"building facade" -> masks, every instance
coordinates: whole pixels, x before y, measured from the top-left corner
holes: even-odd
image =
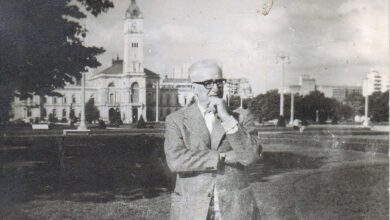
[[[123,60],[118,57],[112,61],[112,65],[104,70],[100,72],[87,75],[86,86],[86,101],[92,98],[99,111],[101,119],[105,121],[111,121],[114,115],[120,114],[121,120],[125,123],[136,123],[142,115],[145,121],[154,121],[156,118],[156,113],[158,106],[156,106],[156,88],[160,81],[160,76],[149,69],[144,68],[143,39],[143,15],[135,0],[132,0],[130,5],[125,14],[124,19],[124,43]],[[81,90],[80,85],[68,85],[61,89],[57,89],[56,92],[62,95],[61,97],[47,96],[42,99],[36,95],[26,100],[20,100],[15,97],[12,106],[12,120],[16,119],[31,120],[35,118],[40,118],[47,121],[50,115],[60,121],[69,121],[72,112],[78,118],[81,111]],[[170,107],[177,108],[179,104],[161,97],[174,97],[172,90],[166,89],[162,89],[160,93],[161,104],[167,111],[162,110],[160,115],[164,118]],[[43,104],[42,108],[39,104]]]
[[[362,88],[364,92],[364,95],[370,95],[375,92],[384,92],[388,90],[389,90],[389,76],[386,74],[378,72],[380,71],[375,70],[371,70],[370,73],[367,74],[362,85]]]
[[[241,96],[244,98],[249,98],[253,97],[253,95],[251,87],[249,82],[248,79],[244,78],[236,78],[234,79],[227,79],[226,84],[224,88],[225,94],[228,96]]]
[[[100,119],[110,123],[119,116],[123,123],[136,123],[142,116],[145,121],[156,121],[157,117],[159,121],[164,120],[167,115],[185,106],[189,105],[192,101],[193,97],[188,70],[190,65],[186,62],[179,68],[174,68],[173,78],[166,77],[162,80],[159,75],[144,67],[144,61],[143,24],[144,18],[142,13],[135,0],[132,0],[130,5],[125,14],[124,19],[124,42],[123,59],[116,57],[110,66],[99,72],[86,74],[85,102],[93,98],[95,105],[99,111]],[[80,83],[73,85],[67,85],[62,89],[54,90],[62,96],[47,96],[43,97],[35,96],[26,100],[21,100],[15,96],[12,106],[12,115],[11,120],[16,120],[21,119],[25,121],[46,120],[50,118],[54,118],[58,121],[69,122],[73,116],[80,118],[82,105],[81,98],[81,90]],[[229,79],[225,87],[225,94],[236,95],[242,95],[246,98],[252,96],[251,88],[247,79]]]
[[[291,92],[300,94],[301,95],[307,95],[311,92],[314,91],[318,91],[322,92],[325,96],[325,97],[337,99],[340,102],[345,102],[346,98],[350,95],[355,94],[362,94],[362,87],[360,86],[354,86],[332,85],[317,85],[316,82],[315,78],[314,78],[309,75],[301,75],[299,78],[299,85],[289,85],[289,86],[285,88],[285,93],[291,93]]]

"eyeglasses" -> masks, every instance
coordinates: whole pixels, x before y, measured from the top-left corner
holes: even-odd
[[[215,84],[216,84],[218,88],[223,88],[224,84],[226,83],[226,79],[218,79],[216,80],[208,80],[201,82],[194,82],[195,84],[199,84],[204,86],[207,89],[212,89],[214,85]]]

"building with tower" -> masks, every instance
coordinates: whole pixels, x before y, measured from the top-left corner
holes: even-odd
[[[123,28],[124,38],[124,44],[123,59],[117,58],[112,60],[112,65],[100,72],[89,74],[86,81],[86,101],[92,98],[99,111],[101,120],[108,122],[119,116],[123,123],[134,123],[138,121],[141,116],[147,121],[156,121],[157,109],[160,105],[159,114],[160,119],[164,119],[166,115],[180,108],[184,104],[177,102],[177,97],[178,87],[160,86],[160,76],[152,71],[144,67],[143,15],[135,0],[131,0],[131,3],[125,14]],[[12,120],[21,119],[30,121],[41,116],[46,120],[50,117],[54,117],[59,121],[69,121],[72,113],[78,118],[81,111],[81,92],[80,85],[68,85],[61,89],[55,90],[63,97],[45,96],[43,102],[43,108],[40,108],[39,104],[41,100],[38,96],[34,96],[26,100],[20,100],[15,96],[12,106]],[[159,89],[159,106],[156,106],[156,89]]]
[[[189,64],[185,63],[179,68],[174,68],[172,79],[166,76],[161,80],[160,75],[144,67],[144,30],[143,25],[144,19],[143,14],[135,0],[131,0],[130,6],[125,12],[123,24],[123,38],[124,42],[123,55],[123,60],[118,56],[112,60],[111,66],[107,67],[103,71],[87,74],[86,85],[86,102],[92,98],[99,112],[100,119],[109,123],[115,121],[119,118],[124,124],[136,123],[142,116],[145,121],[156,121],[157,116],[159,121],[164,120],[167,115],[191,103],[193,97],[188,72]],[[64,88],[54,91],[62,95],[61,97],[51,96],[45,96],[41,101],[39,96],[34,96],[26,100],[21,100],[15,96],[12,106],[12,111],[11,120],[35,121],[36,119],[47,120],[54,117],[57,121],[68,122],[74,116],[79,118],[82,104],[81,99],[81,88],[79,84],[67,85]],[[225,88],[232,96],[238,93],[251,96],[251,89],[247,79],[230,79]],[[43,106],[40,105],[42,100]]]

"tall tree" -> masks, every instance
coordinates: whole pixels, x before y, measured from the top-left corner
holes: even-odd
[[[8,92],[0,95],[7,97],[12,97],[14,92],[23,99],[35,94],[40,96],[57,94],[53,92],[56,88],[62,88],[67,83],[74,83],[73,79],[81,78],[81,73],[87,71],[87,67],[94,68],[101,65],[95,57],[104,52],[103,48],[85,46],[83,40],[87,33],[87,29],[80,24],[80,20],[86,17],[85,12],[96,16],[112,7],[113,3],[109,0],[1,0],[0,5],[0,90]],[[9,100],[0,99],[1,110],[0,115],[7,115],[9,108]]]
[[[364,113],[365,98],[360,94],[358,93],[353,93],[348,95],[347,94],[346,100],[346,104],[347,104],[352,107],[353,113],[355,115],[363,115]]]

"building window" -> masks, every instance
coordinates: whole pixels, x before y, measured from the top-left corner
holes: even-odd
[[[137,82],[136,82],[132,84],[131,89],[131,102],[134,103],[138,103],[139,101],[139,86]]]
[[[43,102],[44,104],[47,103],[47,98],[45,97],[43,97]]]
[[[27,117],[31,117],[32,114],[31,109],[32,108],[27,108]]]
[[[170,94],[167,94],[166,97],[166,103],[169,107],[170,103]]]
[[[64,96],[63,99],[63,104],[66,104],[67,102],[66,96]]]
[[[53,118],[57,118],[56,109],[54,109],[52,110]]]
[[[55,97],[53,97],[53,104],[57,104],[57,98]]]
[[[109,104],[114,104],[114,95],[115,94],[111,93],[109,95]]]
[[[74,94],[72,96],[72,103],[76,103],[76,98]]]
[[[47,112],[46,108],[42,108],[42,116],[45,117],[47,116]]]
[[[66,118],[66,113],[67,115],[66,109],[63,109],[62,113],[62,117],[65,118]]]
[[[138,48],[138,43],[133,43],[130,45],[134,48]]]

